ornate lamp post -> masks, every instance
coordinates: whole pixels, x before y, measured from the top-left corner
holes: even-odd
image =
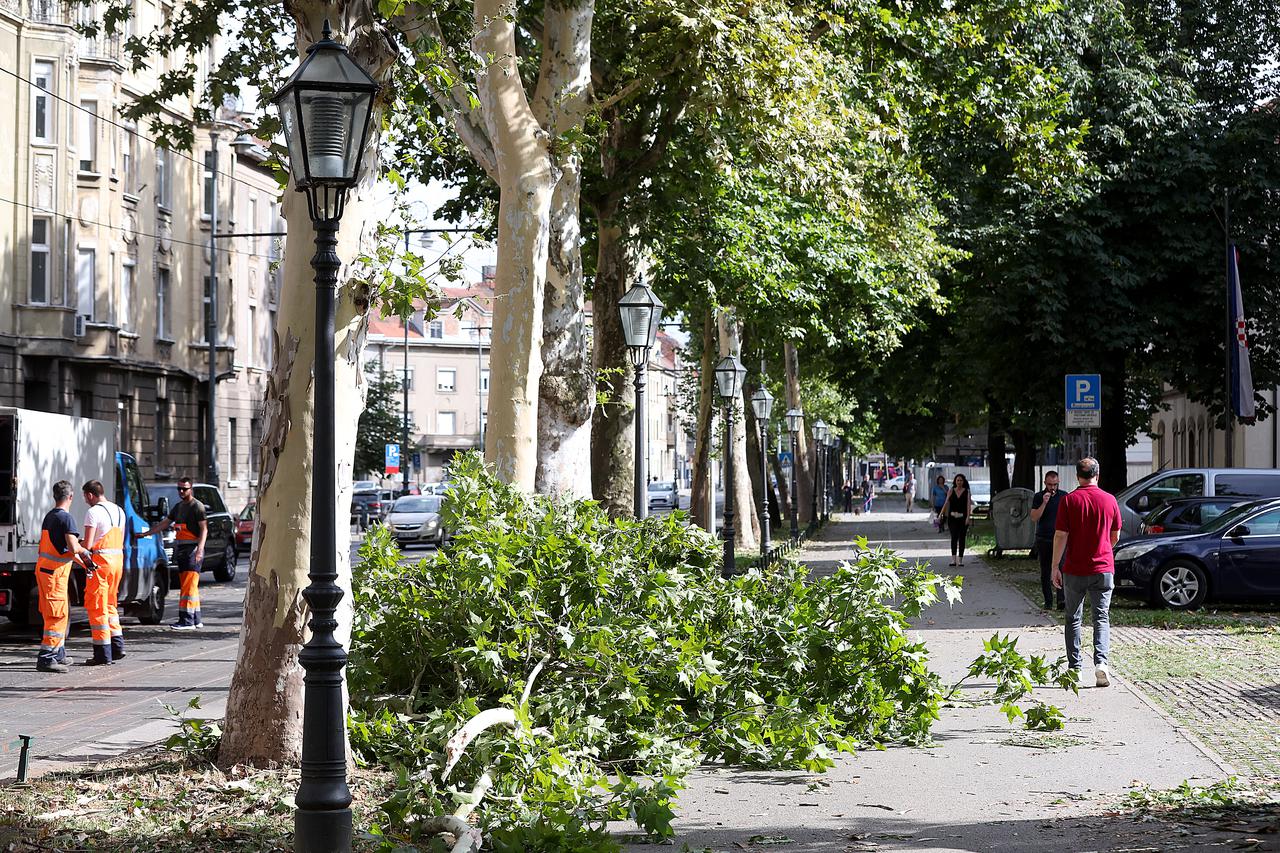
[[[648,355],[655,342],[660,323],[663,304],[643,282],[639,282],[620,298],[618,304],[624,337],[635,372],[635,396],[634,515],[638,520],[648,516],[645,392]]]
[[[724,547],[722,575],[727,578],[735,572],[734,535],[734,517],[735,513],[733,463],[733,426],[734,402],[741,394],[746,371],[735,354],[721,358],[715,368],[715,379],[718,393],[725,407],[725,466],[724,489],[725,495],[722,532]]]
[[[821,520],[825,504],[825,444],[828,428],[826,423],[820,419],[812,425],[811,429],[815,447],[815,462],[812,516],[815,525]]]
[[[761,567],[767,569],[771,544],[769,510],[768,447],[768,421],[772,410],[773,398],[769,391],[761,385],[752,395],[751,404],[760,429],[760,457],[762,482],[760,523],[761,527]]]
[[[828,443],[829,447],[826,486],[824,498],[825,507],[824,518],[829,520],[833,504],[833,493],[837,487],[839,479],[841,439],[833,434],[829,434]]]
[[[791,438],[792,463],[791,468],[790,532],[792,541],[799,538],[798,515],[798,480],[797,476],[798,464],[798,435],[803,425],[803,411],[797,406],[787,411],[786,416],[787,423]]]
[[[315,231],[316,339],[314,374],[313,476],[309,584],[302,594],[310,610],[311,637],[300,653],[305,687],[300,785],[296,797],[294,849],[300,853],[349,852],[352,842],[351,794],[347,782],[347,748],[342,681],[347,654],[335,636],[337,606],[343,594],[337,583],[337,549],[334,358],[334,307],[338,272],[337,233],[347,194],[358,181],[361,155],[370,131],[373,101],[381,86],[350,58],[345,46],[334,41],[326,20],[322,38],[308,49],[306,57],[273,99],[282,119],[295,189],[306,193],[309,213]]]

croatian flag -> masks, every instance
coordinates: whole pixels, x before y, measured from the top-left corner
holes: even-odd
[[[1238,250],[1232,243],[1228,257],[1228,284],[1231,315],[1234,319],[1235,336],[1231,354],[1231,396],[1233,413],[1243,422],[1252,424],[1255,420],[1255,403],[1248,346],[1246,322],[1242,304],[1242,299],[1238,268]]]

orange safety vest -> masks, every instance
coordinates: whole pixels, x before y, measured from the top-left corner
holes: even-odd
[[[121,509],[117,524],[114,520],[112,525],[105,534],[96,541],[90,550],[94,564],[104,568],[112,568],[122,571],[124,560],[124,515]]]
[[[65,554],[59,554],[49,535],[47,530],[42,530],[37,561],[37,570],[55,571],[64,567],[69,567],[74,561],[74,552],[69,551]]]

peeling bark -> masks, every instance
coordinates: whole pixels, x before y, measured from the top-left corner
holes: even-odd
[[[714,392],[714,363],[718,350],[714,317],[711,311],[706,310],[703,321],[701,358],[700,362],[698,407],[694,438],[695,448],[693,457],[690,461],[692,472],[690,510],[693,523],[707,531],[714,532],[713,486],[711,473],[714,462],[711,447],[713,436],[714,409],[712,404]]]
[[[813,419],[807,412],[797,436],[797,449],[793,463],[798,466],[796,474],[797,485],[798,517],[802,526],[812,521],[813,474],[813,465],[808,430],[808,425]],[[787,408],[803,408],[800,389],[798,353],[794,344],[788,341],[784,346],[784,366]]]
[[[635,406],[633,380],[634,372],[627,354],[617,305],[632,271],[632,259],[624,242],[625,234],[614,204],[607,203],[597,208],[599,244],[596,274],[592,293],[593,307],[593,361],[599,388],[609,402],[596,407],[592,422],[591,472],[593,497],[613,516],[629,516],[633,513],[634,429]]]
[[[743,394],[739,394],[729,408],[728,416],[736,423],[730,451],[733,455],[733,481],[725,483],[726,501],[731,487],[733,489],[735,512],[735,542],[738,547],[746,549],[758,547],[760,532],[759,515],[753,501],[747,447],[745,405]],[[720,357],[741,352],[739,323],[727,311],[720,314],[719,324]]]

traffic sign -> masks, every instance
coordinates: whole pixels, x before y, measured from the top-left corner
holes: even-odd
[[[397,444],[385,444],[385,474],[392,474],[399,473],[400,469],[400,446]]]
[[[1065,378],[1065,406],[1066,428],[1096,429],[1100,427],[1101,417],[1101,383],[1099,374],[1067,374]]]

